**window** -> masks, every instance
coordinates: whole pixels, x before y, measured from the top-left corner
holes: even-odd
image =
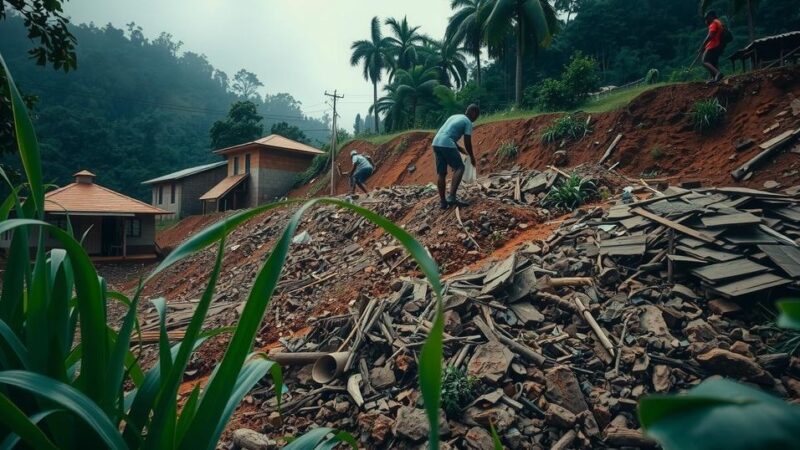
[[[9,241],[12,239],[12,231],[11,230],[4,232],[2,235],[2,240]]]
[[[141,220],[137,218],[126,219],[126,237],[141,237],[142,233],[141,224]]]
[[[249,153],[245,155],[245,173],[249,174],[250,173],[251,161],[251,156]]]
[[[176,199],[176,183],[172,182],[174,183],[171,183],[171,188],[170,203],[173,204],[175,203]]]
[[[237,175],[239,171],[239,160],[238,156],[233,158],[233,175]]]
[[[160,185],[158,188],[158,204],[163,204],[163,185]]]

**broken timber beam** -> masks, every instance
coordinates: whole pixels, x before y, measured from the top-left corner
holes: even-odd
[[[717,240],[713,237],[704,233],[698,231],[676,222],[665,218],[641,208],[635,208],[630,210],[630,212],[641,216],[661,224],[667,227],[692,237],[708,243],[716,244]]]
[[[758,154],[742,165],[730,173],[733,179],[739,181],[752,171],[754,167],[759,165],[776,154],[795,139],[800,133],[800,129],[795,130],[789,130],[778,136],[760,145],[763,151]]]
[[[622,132],[616,136],[616,137],[601,158],[598,164],[602,164],[608,159],[612,152],[619,142],[623,136]]]

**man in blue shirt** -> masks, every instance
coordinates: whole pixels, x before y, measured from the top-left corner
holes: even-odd
[[[372,175],[374,169],[373,166],[367,157],[359,154],[356,150],[352,150],[351,155],[353,166],[351,173],[351,195],[355,194],[356,185],[366,194],[367,190],[364,183],[368,177]]]
[[[473,127],[473,123],[480,115],[479,107],[472,103],[467,109],[465,114],[459,114],[449,117],[438,131],[433,140],[433,147],[436,164],[436,171],[438,176],[437,185],[440,198],[440,209],[446,209],[450,206],[470,206],[468,203],[457,198],[456,194],[464,172],[464,165],[459,153],[463,153],[469,157],[472,165],[476,167],[471,138]],[[449,195],[445,196],[447,169],[448,165],[454,170]],[[466,151],[457,142],[463,138]]]

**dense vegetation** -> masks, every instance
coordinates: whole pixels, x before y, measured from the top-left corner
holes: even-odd
[[[587,94],[602,86],[625,84],[646,78],[647,82],[664,81],[686,81],[703,77],[703,70],[686,71],[707,31],[699,10],[714,8],[731,28],[735,40],[728,46],[728,53],[747,44],[751,35],[758,37],[800,29],[800,11],[795,0],[728,1],[688,0],[631,2],[624,0],[557,0],[552,2],[520,0],[452,0],[453,13],[445,36],[438,40],[404,20],[373,18],[368,39],[354,43],[351,63],[364,69],[364,78],[375,85],[388,79],[388,84],[369,112],[377,110],[382,116],[381,131],[436,127],[445,116],[461,110],[469,103],[479,103],[485,113],[517,107],[542,110],[569,110],[577,107]],[[552,21],[551,6],[559,15],[556,23]],[[489,62],[476,57],[487,50]],[[569,83],[573,75],[579,75],[581,83]],[[516,15],[523,9],[530,15]],[[358,132],[372,132],[362,126]],[[749,15],[746,3],[753,6]],[[524,8],[513,8],[520,3]]]
[[[0,50],[16,73],[22,92],[38,97],[33,107],[34,120],[40,133],[46,180],[60,184],[69,183],[74,172],[86,168],[98,173],[98,183],[139,198],[148,199],[148,190],[139,182],[173,171],[214,160],[209,130],[216,120],[224,120],[232,103],[246,99],[255,104],[264,130],[269,131],[273,125],[284,122],[302,131],[311,143],[328,142],[329,122],[326,116],[321,119],[305,117],[297,100],[287,93],[259,96],[255,91],[262,85],[255,75],[244,70],[230,77],[212,66],[203,54],[181,51],[181,43],[165,32],[153,40],[146,39],[141,28],[129,23],[125,31],[112,26],[70,25],[69,29],[77,40],[77,68],[66,73],[38,66],[28,53],[32,46],[22,19],[12,13],[0,25]],[[7,153],[2,162],[13,164],[16,159]]]

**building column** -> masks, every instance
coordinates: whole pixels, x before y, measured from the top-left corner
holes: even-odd
[[[127,219],[123,217],[122,219],[121,219],[123,223],[122,230],[123,235],[122,244],[122,255],[124,260],[127,256]]]

